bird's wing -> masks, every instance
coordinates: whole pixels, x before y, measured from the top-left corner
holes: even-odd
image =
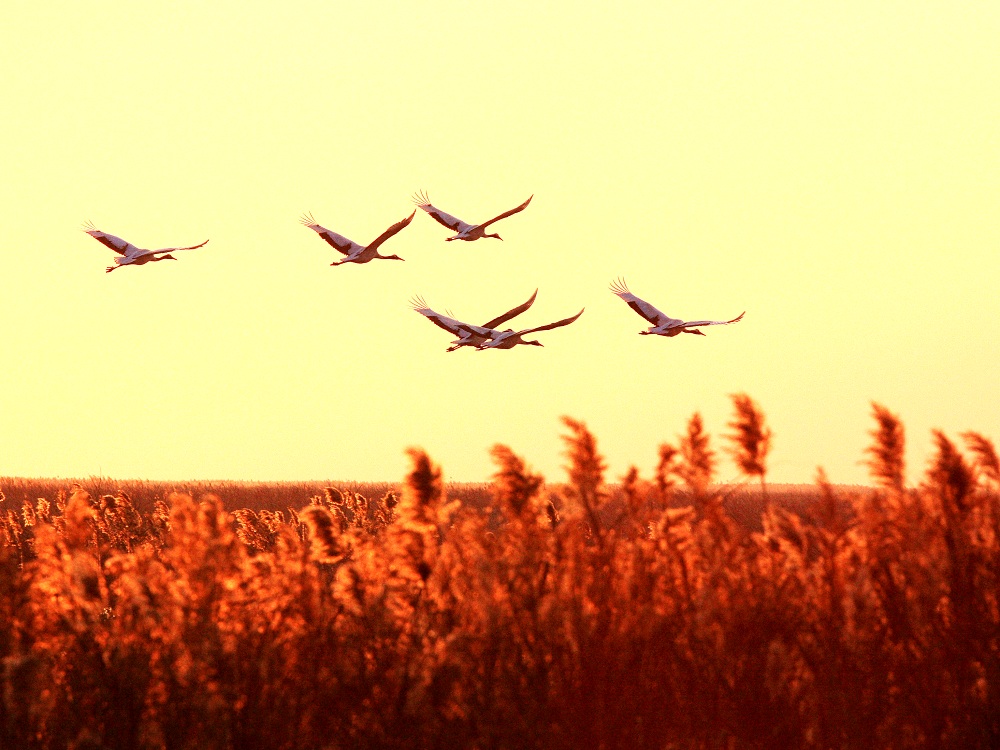
[[[510,310],[498,317],[484,324],[484,328],[494,329],[524,312],[531,307],[536,297],[538,289],[536,289],[529,299],[524,303]]]
[[[492,331],[488,328],[467,324],[436,312],[427,306],[422,298],[417,297],[410,301],[413,309],[423,315],[434,324],[456,336],[463,337],[472,334],[488,337]]]
[[[698,321],[691,321],[683,322],[682,325],[685,328],[702,326],[731,324],[741,320],[745,314],[745,311],[738,316],[730,320],[722,321],[712,321],[708,320]]]
[[[367,246],[369,250],[376,250],[379,246],[411,223],[415,215],[415,211],[408,217],[394,224],[386,230]]]
[[[569,324],[575,321],[583,314],[584,310],[582,309],[576,315],[556,322],[533,328],[517,332],[517,335],[523,336],[527,334],[561,327]]]
[[[473,228],[473,226],[436,208],[430,203],[426,192],[421,191],[413,196],[413,201],[417,206],[425,211],[440,224],[458,233],[464,233]]]
[[[364,247],[343,236],[329,230],[315,222],[311,214],[305,214],[300,218],[300,222],[317,233],[320,237],[340,253],[346,256],[364,250]]]
[[[671,318],[647,302],[630,293],[623,279],[619,279],[611,284],[610,289],[625,302],[638,314],[654,326],[668,325],[672,327],[676,324],[680,324],[684,322]]]
[[[123,239],[96,229],[84,229],[85,232],[110,249],[119,254],[127,256],[134,257],[142,252],[139,248],[135,246]]]
[[[495,222],[524,210],[528,205],[533,197],[533,194],[527,200],[517,207],[500,214],[481,225],[483,229]]]
[[[155,255],[200,248],[209,242],[209,239],[199,244],[193,246],[170,248],[166,248],[153,250],[143,251],[141,255],[151,254]]]

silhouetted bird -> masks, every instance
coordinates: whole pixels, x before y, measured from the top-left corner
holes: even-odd
[[[446,351],[450,352],[464,346],[472,346],[478,348],[490,340],[495,328],[529,309],[533,303],[537,294],[537,288],[534,294],[524,303],[510,310],[486,323],[482,326],[467,324],[436,312],[427,306],[425,301],[420,297],[415,297],[411,302],[413,309],[425,316],[436,325],[458,337]]]
[[[484,223],[476,225],[469,224],[436,208],[430,203],[426,192],[422,191],[413,196],[413,202],[426,212],[439,223],[458,233],[454,236],[446,238],[446,241],[458,240],[473,241],[485,237],[503,240],[498,233],[488,234],[484,231],[493,223],[524,210],[530,202],[534,195],[517,207],[501,214]]]
[[[177,260],[170,253],[179,251],[192,250],[204,246],[209,240],[196,245],[187,247],[167,248],[154,250],[142,249],[116,236],[98,230],[92,223],[88,222],[84,227],[84,231],[121,256],[115,258],[116,265],[107,267],[105,272],[110,272],[126,265],[137,265],[169,259]]]
[[[527,345],[544,346],[539,341],[522,339],[525,335],[536,332],[553,329],[567,325],[575,321],[584,313],[582,308],[577,314],[571,317],[545,325],[519,331],[508,329],[504,331],[493,331],[489,341],[478,347],[479,350],[492,349],[510,349],[518,345]]]
[[[702,331],[693,329],[703,326],[729,324],[741,320],[746,311],[733,319],[724,321],[701,320],[697,321],[685,321],[671,318],[645,301],[631,294],[622,278],[611,283],[610,290],[627,303],[629,307],[652,325],[648,330],[640,331],[640,335],[658,335],[672,337],[682,333],[705,335]]]
[[[415,210],[409,217],[394,224],[386,230],[367,246],[362,246],[345,237],[317,224],[311,214],[304,214],[300,219],[301,223],[314,231],[331,246],[346,257],[342,260],[331,263],[332,266],[348,263],[366,263],[375,259],[385,259],[406,260],[396,255],[382,255],[378,253],[378,248],[387,240],[409,225],[415,214]]]

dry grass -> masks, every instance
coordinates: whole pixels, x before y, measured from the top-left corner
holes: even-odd
[[[581,421],[565,420],[568,483],[548,485],[505,445],[491,450],[498,469],[490,485],[446,487],[439,468],[421,449],[410,450],[412,469],[401,485],[167,485],[152,483],[0,481],[0,747],[29,748],[989,748],[1000,742],[1000,500],[996,450],[986,437],[965,433],[966,455],[941,432],[923,482],[909,488],[902,481],[900,420],[878,407],[870,459],[878,489],[831,487],[820,471],[815,488],[711,486],[712,453],[700,420],[693,417],[675,449],[665,443],[649,482],[633,467],[618,484],[608,484],[596,440]],[[734,403],[744,437],[768,434],[757,405]],[[761,460],[745,467],[748,480],[764,479],[759,438],[743,448]]]

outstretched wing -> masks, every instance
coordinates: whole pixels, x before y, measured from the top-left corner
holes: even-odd
[[[384,242],[399,232],[411,223],[415,214],[415,210],[409,217],[394,224],[386,230],[367,246],[368,249],[374,251]]]
[[[110,249],[119,254],[124,256],[135,257],[142,253],[141,249],[121,238],[98,230],[92,224],[88,223],[84,228],[85,232]]]
[[[579,318],[583,314],[584,310],[582,308],[580,312],[573,316],[556,322],[533,328],[517,332],[517,335],[522,336],[531,333],[558,328],[570,324]]]
[[[199,244],[193,246],[170,248],[157,249],[155,250],[142,251],[139,255],[156,255],[200,248],[209,242],[209,239]]]
[[[671,318],[647,302],[633,295],[628,289],[624,279],[617,279],[609,286],[610,290],[622,299],[638,314],[654,326],[661,326],[666,325],[673,327],[678,324],[684,324],[681,320]]]
[[[434,324],[456,336],[463,337],[473,334],[483,336],[488,338],[492,332],[489,328],[482,327],[464,323],[455,319],[436,312],[427,306],[425,301],[420,297],[416,297],[410,301],[413,309],[423,315]]]
[[[740,321],[745,314],[745,311],[738,316],[730,320],[722,321],[712,321],[708,320],[683,322],[682,324],[684,328],[713,325],[722,325],[734,323]]]
[[[531,307],[536,297],[538,289],[536,289],[529,299],[524,303],[514,308],[484,324],[484,328],[494,329],[524,312]]]
[[[430,203],[426,192],[421,191],[413,196],[413,201],[417,206],[425,211],[440,224],[458,233],[464,233],[473,228],[473,226],[436,208]]]
[[[500,214],[481,225],[483,230],[493,223],[524,210],[533,198],[533,194],[527,200],[517,207]]]
[[[322,239],[339,252],[346,256],[364,250],[364,247],[343,236],[329,230],[315,222],[310,212],[300,217],[300,222],[317,233]]]

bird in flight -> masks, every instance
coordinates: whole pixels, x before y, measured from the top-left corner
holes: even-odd
[[[671,318],[647,302],[637,297],[630,292],[623,279],[618,279],[611,284],[610,290],[627,303],[629,307],[651,324],[649,330],[639,331],[640,335],[658,335],[672,337],[682,333],[705,335],[703,331],[697,329],[700,327],[712,325],[724,325],[734,323],[742,319],[745,312],[730,320],[720,321],[705,320],[691,321],[685,321]]]
[[[123,239],[99,230],[90,221],[83,228],[85,232],[119,255],[114,259],[116,265],[106,267],[106,272],[110,272],[126,265],[137,265],[169,259],[177,260],[169,253],[199,248],[207,244],[208,240],[197,245],[186,247],[168,248],[152,250],[139,248]]]
[[[335,266],[346,263],[366,263],[375,259],[385,259],[406,260],[396,255],[380,255],[378,249],[383,243],[406,227],[414,219],[415,211],[408,217],[394,224],[387,229],[367,246],[362,246],[316,223],[311,213],[304,214],[300,219],[301,223],[313,230],[325,241],[335,249],[346,257],[339,261],[335,261],[330,265]]]
[[[478,348],[489,341],[496,327],[505,323],[530,308],[536,298],[537,288],[529,299],[525,302],[480,326],[467,324],[448,316],[442,315],[429,308],[421,297],[416,297],[411,300],[412,307],[427,318],[434,324],[458,337],[446,351],[450,352],[464,346],[472,346]]]
[[[568,318],[544,325],[519,331],[508,329],[504,331],[493,331],[490,340],[478,347],[479,350],[492,349],[510,349],[518,345],[527,345],[544,346],[538,340],[524,340],[525,335],[545,330],[549,330],[568,325],[578,319],[583,313],[585,309],[581,309],[578,313]]]
[[[453,236],[446,238],[446,241],[458,240],[471,241],[486,237],[503,240],[498,233],[486,233],[486,229],[492,224],[521,211],[527,207],[533,197],[533,195],[517,207],[500,214],[486,222],[478,225],[469,224],[457,218],[442,211],[431,204],[426,191],[421,191],[413,196],[413,201],[417,206],[425,211],[440,224],[457,233]]]

